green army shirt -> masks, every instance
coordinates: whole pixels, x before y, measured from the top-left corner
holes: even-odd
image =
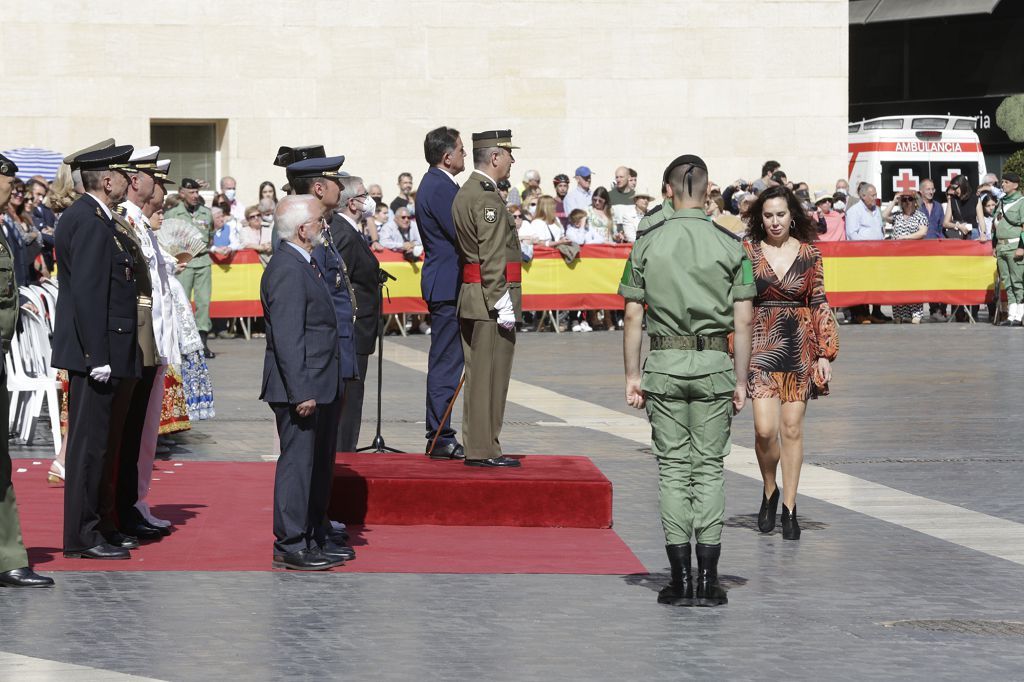
[[[205,206],[198,206],[194,212],[189,212],[184,201],[165,213],[165,219],[180,219],[191,223],[199,233],[205,237],[207,245],[207,249],[194,257],[186,267],[191,268],[199,268],[211,265],[208,249],[212,243],[213,229],[213,218],[211,210]]]
[[[522,291],[520,282],[508,282],[506,276],[507,264],[521,262],[521,250],[518,236],[514,223],[492,180],[475,169],[457,193],[452,206],[452,216],[456,227],[457,245],[461,264],[476,264],[480,266],[480,283],[462,282],[457,307],[459,318],[481,320],[492,319],[494,307],[507,290],[510,294],[517,319],[521,318]]]
[[[995,225],[994,230],[996,239],[1017,239],[1021,237],[1022,225],[1024,225],[1024,196],[1019,190],[1001,198],[995,214]]]
[[[9,350],[10,343],[15,333],[19,311],[19,292],[15,278],[13,257],[7,242],[1,230],[0,232],[0,335],[4,351]]]
[[[734,331],[733,303],[753,299],[756,294],[752,268],[738,237],[719,227],[700,209],[674,210],[670,201],[666,201],[661,207],[649,212],[638,226],[638,236],[626,265],[618,291],[626,300],[646,304],[647,333],[653,336],[672,336],[691,335],[724,337]],[[695,377],[733,369],[732,361],[726,352],[667,349],[651,351],[645,363],[643,372],[685,377]]]

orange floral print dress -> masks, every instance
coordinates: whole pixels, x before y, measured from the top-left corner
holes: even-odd
[[[822,357],[834,362],[839,351],[838,330],[825,296],[822,258],[817,248],[810,243],[803,243],[791,267],[780,279],[764,257],[760,242],[747,240],[743,244],[753,268],[757,294],[754,300],[752,355],[748,380],[748,392],[752,398],[780,398],[782,402],[804,401],[829,394],[828,385],[815,377],[817,360]]]

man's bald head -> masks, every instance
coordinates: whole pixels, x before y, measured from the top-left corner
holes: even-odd
[[[620,191],[626,191],[629,183],[629,167],[621,166],[615,170],[614,180],[616,189]]]

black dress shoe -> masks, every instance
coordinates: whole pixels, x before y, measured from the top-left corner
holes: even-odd
[[[294,552],[273,555],[272,568],[309,571],[326,570],[343,564],[345,560],[337,558],[329,558],[318,549],[305,549]]]
[[[801,531],[798,523],[795,504],[791,512],[784,503],[781,517],[782,531],[783,538],[787,540],[799,540]]]
[[[494,457],[496,458],[482,459],[465,459],[463,463],[467,466],[484,467],[508,467],[513,468],[520,467],[521,463],[519,460],[505,456]]]
[[[50,587],[54,586],[54,579],[37,574],[29,567],[23,567],[0,573],[0,586],[7,587],[18,587],[39,588]]]
[[[142,521],[124,527],[123,531],[128,534],[136,537],[141,540],[145,540],[149,541],[162,539],[166,535],[170,534],[170,529],[162,529],[152,525],[147,522]]]
[[[320,549],[324,556],[331,559],[336,558],[345,561],[356,559],[356,554],[353,548],[343,543],[338,543],[329,539]]]
[[[465,459],[465,454],[463,446],[456,441],[452,441],[442,446],[436,446],[433,451],[429,454],[430,459],[435,460],[461,460]]]
[[[660,591],[657,599],[658,603],[669,604],[675,606],[693,606],[694,593],[691,570],[691,548],[690,543],[679,545],[666,545],[666,551],[669,559],[671,575],[669,584]]]
[[[89,549],[63,552],[64,558],[77,559],[120,560],[126,560],[131,558],[130,552],[126,549],[103,543]]]
[[[761,533],[769,533],[775,528],[777,511],[780,495],[780,491],[777,484],[775,490],[770,498],[764,495],[758,516],[758,528]]]
[[[137,549],[139,546],[138,538],[115,530],[109,533],[105,533],[104,537],[106,541],[110,546],[127,549]]]
[[[702,607],[712,607],[728,603],[727,593],[718,582],[717,568],[721,549],[721,545],[707,545],[699,543],[696,546],[696,552],[698,568],[694,599],[694,605]]]
[[[328,540],[339,545],[347,545],[350,538],[350,536],[348,532],[344,530],[335,530],[327,533]]]

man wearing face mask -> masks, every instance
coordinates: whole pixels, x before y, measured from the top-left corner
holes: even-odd
[[[369,357],[374,352],[379,324],[378,291],[380,268],[377,260],[358,227],[363,219],[372,219],[377,204],[367,191],[361,178],[349,175],[344,180],[344,188],[340,194],[338,208],[330,222],[330,235],[345,264],[355,297],[356,312],[354,340],[358,377],[345,381],[341,412],[341,421],[337,439],[337,450],[343,452],[356,451],[359,436],[367,366]]]
[[[235,218],[239,225],[245,225],[245,208],[236,198],[236,190],[237,184],[235,179],[230,176],[224,176],[220,181],[220,187],[221,191],[230,202],[230,215]]]
[[[431,336],[426,385],[426,424],[427,454],[433,459],[464,459],[464,451],[448,418],[443,418],[454,396],[464,365],[459,333],[457,298],[461,281],[456,242],[456,230],[452,215],[452,204],[460,188],[455,177],[465,169],[465,150],[459,131],[443,126],[427,133],[424,143],[424,156],[430,168],[422,179],[417,192],[417,215],[419,231],[425,254],[421,277],[421,292],[431,316]]]
[[[71,169],[79,170],[86,193],[62,214],[55,233],[60,292],[57,303],[51,365],[68,371],[70,383],[69,420],[64,515],[64,553],[67,558],[127,559],[131,556],[126,548],[112,546],[101,532],[100,495],[104,471],[110,464],[109,432],[123,429],[123,423],[113,423],[113,400],[121,383],[136,380],[142,373],[137,341],[137,291],[134,271],[145,264],[136,264],[114,227],[112,210],[126,197],[128,161],[133,151],[132,146],[121,146],[75,156]]]

